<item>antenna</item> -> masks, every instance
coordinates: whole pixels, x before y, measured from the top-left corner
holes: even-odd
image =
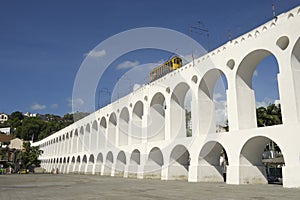
[[[228,40],[231,41],[232,39],[232,34],[230,29],[227,30]]]
[[[206,36],[207,38],[207,50],[209,53],[210,49],[210,33],[208,29],[206,28],[205,28],[204,24],[200,21],[198,21],[197,24],[197,26],[190,26],[190,31],[192,35],[192,32],[197,33],[199,35]]]
[[[273,1],[272,3],[272,9],[273,17],[276,18],[275,5]]]

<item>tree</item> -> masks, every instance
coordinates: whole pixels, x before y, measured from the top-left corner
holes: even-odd
[[[20,158],[22,168],[28,169],[29,166],[39,166],[40,164],[40,160],[39,162],[38,157],[42,154],[42,150],[41,149],[40,151],[38,146],[32,147],[30,143],[28,142],[24,142],[23,145],[23,149],[20,155],[19,160]]]
[[[270,104],[270,105],[266,107],[268,108],[262,107],[257,108],[256,112],[257,116],[257,126],[259,127],[270,126],[275,125],[282,124],[282,120],[281,109],[280,105]]]

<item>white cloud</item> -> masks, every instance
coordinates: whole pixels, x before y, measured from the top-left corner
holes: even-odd
[[[223,95],[220,93],[214,93],[213,97],[214,99],[214,101],[218,101],[218,100],[223,98]]]
[[[256,69],[253,74],[254,77],[257,77],[258,75],[258,71]]]
[[[46,108],[46,105],[43,105],[36,103],[32,105],[31,108],[33,110],[42,110]]]
[[[119,70],[123,69],[127,69],[135,67],[139,65],[140,64],[139,61],[125,61],[121,63],[117,66],[116,70],[117,69]]]
[[[260,101],[256,101],[256,108],[262,107],[266,107],[270,105],[270,104],[274,104],[276,105],[280,104],[280,100],[275,100],[267,98],[264,98],[263,101],[259,102]]]
[[[223,100],[221,101],[216,101],[215,104],[215,109],[216,123],[219,125],[225,125],[227,120],[227,111],[226,113],[227,106],[227,102]]]
[[[58,108],[58,104],[52,104],[51,107],[53,109],[57,109]]]
[[[76,98],[78,99],[68,99],[68,106],[73,108],[77,108],[76,109],[81,107],[84,103],[84,100],[80,98]]]
[[[87,56],[95,58],[100,58],[105,56],[106,55],[106,51],[104,50],[95,51],[97,50],[92,50],[88,53],[84,54],[84,56]]]

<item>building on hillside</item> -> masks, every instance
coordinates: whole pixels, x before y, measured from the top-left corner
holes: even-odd
[[[38,114],[36,113],[33,114],[29,112],[27,112],[23,115],[29,117],[37,117]]]
[[[0,134],[0,148],[2,145],[2,148],[4,144],[10,142],[13,138],[13,136],[4,134]]]
[[[0,128],[0,133],[5,133],[3,134],[10,135],[11,133],[11,128],[10,127],[6,127],[4,128]]]
[[[8,119],[8,115],[4,113],[1,113],[0,116],[0,123],[3,123],[7,121]]]
[[[23,149],[23,145],[24,141],[23,140],[18,138],[15,138],[11,140],[9,146],[7,146],[11,149],[21,150]]]

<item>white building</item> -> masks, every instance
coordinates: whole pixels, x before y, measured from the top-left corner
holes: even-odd
[[[10,135],[11,133],[11,128],[10,127],[6,127],[4,128],[0,128],[0,132],[5,133],[3,134]]]
[[[14,139],[13,139],[10,141],[9,148],[12,149],[22,150],[24,141],[22,139],[16,138]]]
[[[1,113],[0,116],[0,123],[3,123],[7,121],[8,119],[8,115],[7,115],[3,113]]]

